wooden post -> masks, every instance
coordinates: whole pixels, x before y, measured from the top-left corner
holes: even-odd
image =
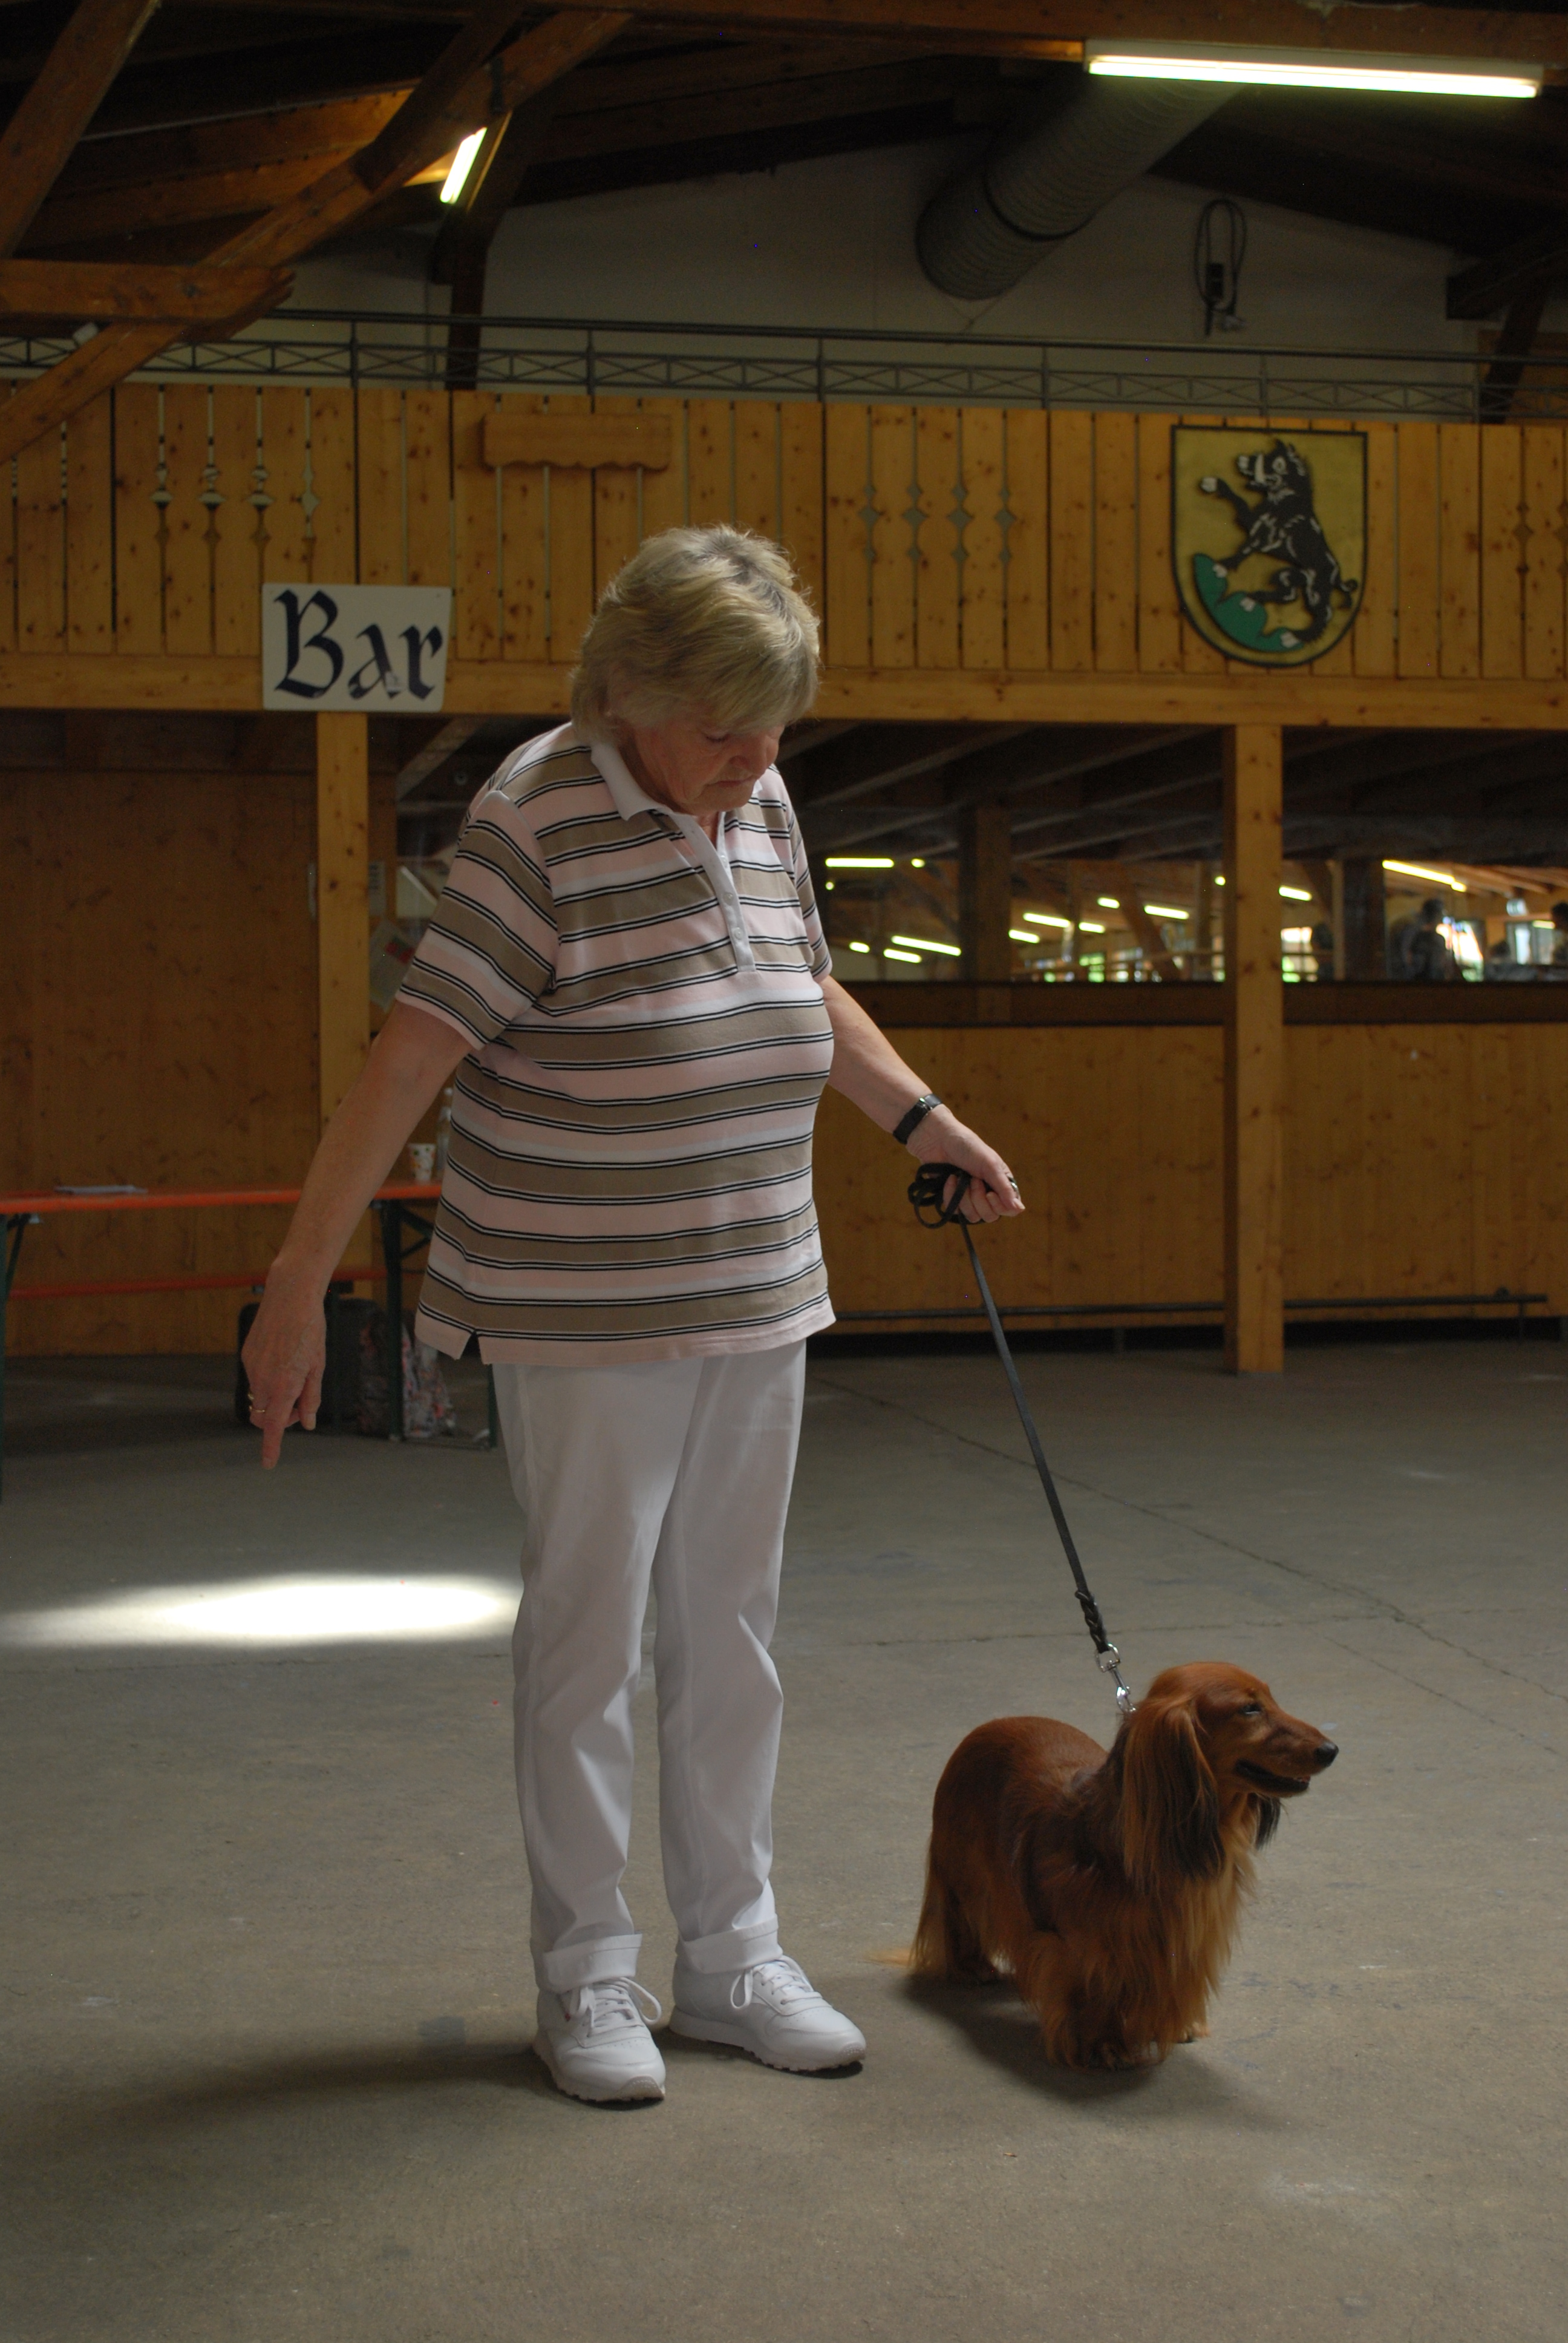
[[[1354,980],[1377,980],[1388,975],[1385,881],[1381,857],[1345,857],[1341,866],[1345,978]]]
[[[1282,796],[1282,733],[1277,726],[1242,725],[1224,732],[1224,1232],[1226,1366],[1233,1373],[1278,1372],[1282,1368],[1282,1119],[1283,1050],[1280,898]]]
[[[368,931],[368,719],[357,714],[321,714],[317,717],[317,907],[318,1001],[318,1092],[320,1122],[325,1126],[360,1070],[369,1047]]]
[[[1005,801],[989,800],[966,809],[960,831],[960,938],[964,952],[963,973],[970,983],[1007,985],[1012,979],[1012,948],[1008,933],[1012,919],[1011,867],[1011,812]]]

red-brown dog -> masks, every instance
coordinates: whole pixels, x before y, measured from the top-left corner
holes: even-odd
[[[1057,1720],[1023,1716],[997,1719],[970,1733],[950,1759],[936,1792],[925,1901],[910,1963],[915,1974],[938,1980],[983,1982],[1007,1972],[1039,2016],[1048,2056],[1070,2068],[1115,2067],[1150,2063],[1201,2029],[1207,2003],[1228,1958],[1243,1897],[1253,1885],[1252,1850],[1273,1835],[1283,1799],[1302,1795],[1339,1753],[1317,1728],[1282,1713],[1261,1680],[1227,1664],[1202,1663],[1165,1670],[1121,1726],[1109,1755],[1081,1732]]]

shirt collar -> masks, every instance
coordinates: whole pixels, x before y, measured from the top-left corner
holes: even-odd
[[[617,811],[623,820],[630,820],[645,809],[674,819],[673,809],[650,797],[635,779],[618,749],[608,740],[596,739],[588,743],[595,765],[608,789]]]

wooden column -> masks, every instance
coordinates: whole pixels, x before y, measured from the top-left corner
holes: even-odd
[[[317,910],[318,1011],[318,1093],[320,1121],[324,1127],[364,1064],[369,1043],[368,937],[368,719],[357,714],[321,714],[317,717]]]
[[[1343,975],[1352,980],[1377,980],[1387,975],[1385,880],[1381,857],[1345,857],[1341,865],[1342,924],[1343,934]]]
[[[1226,1365],[1232,1373],[1277,1372],[1282,1368],[1282,1116],[1283,1055],[1281,910],[1282,734],[1275,725],[1227,727],[1224,735],[1224,1233]]]
[[[1012,975],[1012,948],[1008,933],[1012,915],[1011,869],[1011,812],[1006,802],[992,799],[966,809],[960,831],[960,938],[964,951],[963,974],[970,983],[1009,984]]]

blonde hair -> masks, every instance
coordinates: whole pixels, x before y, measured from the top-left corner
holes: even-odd
[[[653,724],[677,713],[700,714],[726,731],[743,733],[777,729],[804,715],[815,699],[818,682],[819,625],[783,549],[770,540],[722,525],[672,528],[648,538],[606,588],[585,635],[570,689],[572,722],[586,738],[607,738],[627,724]]]

